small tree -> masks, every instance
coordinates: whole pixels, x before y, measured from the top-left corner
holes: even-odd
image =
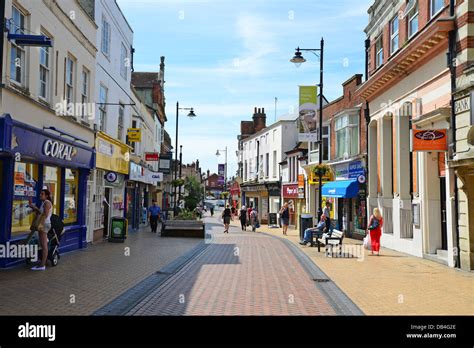
[[[203,198],[203,193],[201,185],[199,181],[194,177],[187,177],[184,186],[187,193],[186,197],[184,198],[185,202],[185,206],[188,210],[192,211],[196,208],[198,204]]]

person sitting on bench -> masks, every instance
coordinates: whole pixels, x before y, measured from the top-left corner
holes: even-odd
[[[304,238],[300,243],[301,245],[305,245],[309,243],[311,243],[312,238],[312,234],[314,231],[319,232],[323,232],[326,226],[326,217],[323,213],[319,222],[316,227],[312,228],[306,229],[304,233]]]

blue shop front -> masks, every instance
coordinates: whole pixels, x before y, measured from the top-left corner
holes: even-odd
[[[95,162],[93,148],[86,146],[87,142],[70,134],[52,127],[41,129],[14,120],[7,114],[0,117],[0,197],[0,244],[7,244],[19,243],[24,240],[29,233],[34,214],[29,204],[40,206],[39,194],[42,189],[47,189],[52,193],[53,213],[61,217],[65,224],[65,233],[61,241],[60,253],[86,247],[86,200],[87,178]],[[23,261],[19,259],[14,259],[2,258],[0,262],[0,267],[8,267]]]

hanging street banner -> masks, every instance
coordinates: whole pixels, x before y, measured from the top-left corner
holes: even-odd
[[[312,131],[316,130],[317,122],[316,123],[317,109],[318,104],[317,97],[318,92],[317,90],[317,86],[299,86],[299,114],[298,123],[299,135],[298,140],[301,142],[316,142],[318,138],[317,132],[312,133]]]
[[[223,185],[225,180],[224,178],[225,172],[225,164],[218,164],[218,183],[219,185]]]

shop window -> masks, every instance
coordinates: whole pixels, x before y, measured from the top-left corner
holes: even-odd
[[[78,192],[78,180],[79,174],[77,170],[65,169],[65,174],[64,205],[64,223],[68,224],[77,223]]]
[[[14,170],[12,220],[12,236],[24,233],[29,233],[29,230],[35,216],[34,211],[28,206],[31,204],[35,204],[35,201],[39,194],[38,189],[38,165],[34,164],[20,162],[16,162]]]
[[[61,171],[59,167],[54,167],[44,166],[43,185],[43,189],[46,189],[50,191],[52,200],[53,208],[53,214],[59,215],[60,196],[61,178]]]

